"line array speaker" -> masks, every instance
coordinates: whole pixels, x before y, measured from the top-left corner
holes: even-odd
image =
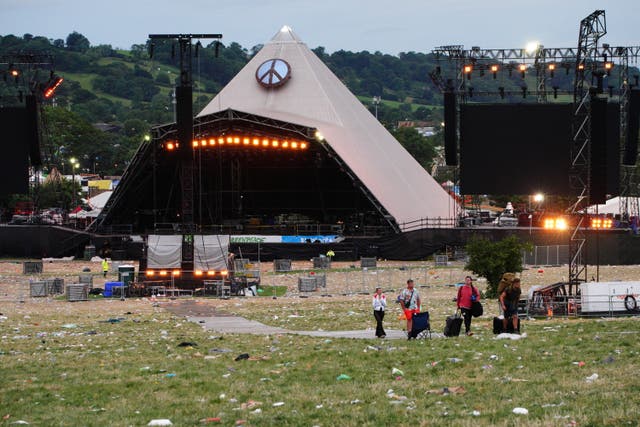
[[[596,98],[591,99],[591,113],[590,120],[591,124],[589,183],[590,204],[604,204],[606,201],[606,190],[607,148],[606,144],[607,140],[607,103],[606,99]]]
[[[457,145],[457,122],[456,101],[456,97],[455,93],[449,91],[444,93],[444,117],[445,127],[444,132],[445,154],[445,159],[446,165],[453,166],[458,166]]]
[[[177,134],[180,145],[180,151],[183,153],[191,152],[191,148],[193,136],[193,118],[192,95],[192,88],[189,86],[178,86],[176,89],[176,116]]]
[[[42,164],[40,149],[40,139],[39,122],[37,101],[35,95],[28,95],[26,98],[26,107],[27,133],[26,135],[28,143],[30,160],[32,167],[39,168]]]
[[[627,131],[623,160],[623,165],[627,165],[632,166],[636,164],[638,151],[638,145],[640,122],[640,90],[632,90],[630,93],[628,114]]]

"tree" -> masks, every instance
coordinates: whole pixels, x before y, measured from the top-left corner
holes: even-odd
[[[75,31],[68,35],[66,41],[66,45],[68,50],[76,52],[83,52],[87,51],[90,47],[90,42],[85,36]]]
[[[487,297],[497,297],[497,287],[504,272],[520,272],[523,270],[522,261],[522,254],[523,250],[531,250],[531,243],[521,242],[516,236],[512,235],[498,242],[492,242],[486,239],[478,237],[474,237],[466,244],[466,251],[470,259],[464,268],[478,275],[486,278],[488,284],[486,294]]]
[[[393,135],[400,143],[426,170],[430,170],[431,163],[436,155],[435,149],[431,142],[425,137],[421,135],[415,128],[403,127],[396,130]]]

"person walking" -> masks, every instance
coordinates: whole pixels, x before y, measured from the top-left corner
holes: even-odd
[[[374,313],[374,317],[376,321],[376,331],[375,335],[379,338],[385,338],[386,334],[383,327],[383,321],[387,304],[386,297],[382,291],[381,287],[377,287],[374,294],[372,302]]]
[[[102,265],[103,277],[107,278],[106,277],[109,270],[109,264],[107,258],[103,258],[102,263]]]
[[[411,334],[413,324],[412,319],[414,313],[419,313],[421,306],[421,301],[420,296],[418,292],[414,287],[414,281],[410,278],[407,282],[407,287],[402,292],[400,296],[400,303],[404,313],[407,323],[407,334]]]
[[[509,319],[511,319],[514,333],[519,334],[520,332],[518,326],[518,304],[521,294],[521,283],[519,278],[515,278],[511,286],[504,289],[499,298],[500,303],[504,313],[503,326],[503,331],[506,332]]]
[[[465,277],[464,285],[458,289],[457,298],[457,306],[460,310],[464,319],[465,331],[465,335],[470,336],[474,334],[471,332],[472,310],[473,302],[480,300],[480,295],[477,288],[473,287],[471,275]]]

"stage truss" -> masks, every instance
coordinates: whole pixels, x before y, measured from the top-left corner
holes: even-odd
[[[572,96],[574,112],[572,125],[570,183],[579,195],[569,211],[580,218],[571,233],[570,242],[569,294],[579,293],[579,283],[587,281],[585,220],[583,212],[590,203],[590,121],[591,101],[595,98],[617,98],[620,106],[620,139],[625,142],[627,134],[629,93],[632,86],[638,86],[638,76],[629,76],[629,62],[637,63],[640,53],[640,46],[611,46],[605,43],[599,44],[600,40],[606,33],[605,10],[596,10],[581,21],[577,48],[546,48],[540,45],[527,49],[485,49],[475,46],[467,50],[461,45],[450,45],[438,47],[432,50],[438,64],[430,74],[431,79],[441,92],[455,93],[456,109],[473,98],[498,98],[508,101],[514,97],[535,97],[537,103],[549,102],[549,97]],[[636,202],[623,203],[621,209],[636,209],[632,212],[627,210],[625,214],[639,216],[637,198],[640,194],[640,189],[637,168],[633,166],[622,166],[620,196]],[[510,89],[503,85],[491,90],[475,90],[471,82],[475,78],[491,79],[498,83],[505,81],[512,86],[516,85],[515,72],[521,75],[519,89]],[[557,86],[548,87],[555,74],[561,72],[573,77],[573,91],[562,90]],[[604,87],[604,80],[617,72],[618,85]],[[525,76],[535,74],[535,89],[529,90]]]

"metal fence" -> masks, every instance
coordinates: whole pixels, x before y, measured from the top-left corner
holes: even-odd
[[[547,246],[535,246],[531,252],[523,251],[523,265],[532,265],[557,266],[569,264],[569,245],[551,245]]]

